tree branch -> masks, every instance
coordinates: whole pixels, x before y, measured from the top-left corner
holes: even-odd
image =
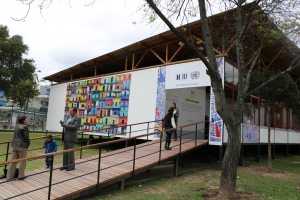
[[[210,64],[206,59],[204,55],[200,52],[196,46],[195,46],[184,37],[182,33],[180,33],[166,17],[161,12],[153,1],[154,0],[145,0],[154,11],[166,24],[175,35],[189,48],[193,50],[202,61],[204,63],[208,70],[208,74],[212,77],[210,78],[216,77],[214,78],[219,77],[218,73],[216,74],[212,68]]]
[[[300,55],[297,56],[297,57],[292,60],[294,61],[292,61],[290,66],[285,70],[276,75],[273,76],[265,82],[260,85],[257,87],[253,89],[246,94],[246,96],[250,95],[266,85],[275,80],[281,76],[299,67],[300,67],[300,62],[298,61],[300,57]]]
[[[262,42],[252,62],[251,61],[251,65],[247,73],[245,80],[245,84],[243,93],[246,93],[248,91],[250,83],[250,80],[251,74],[256,64],[261,52],[263,44],[262,46]]]

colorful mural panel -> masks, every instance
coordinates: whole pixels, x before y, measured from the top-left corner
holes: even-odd
[[[65,121],[68,117],[68,112],[70,108],[76,107],[78,110],[78,114],[81,118],[81,125],[80,130],[86,131],[103,132],[99,129],[107,128],[111,128],[117,126],[127,126],[129,98],[131,78],[131,74],[124,74],[122,75],[117,75],[80,81],[76,82],[69,83],[67,87],[67,91],[65,111]]]
[[[259,137],[259,127],[256,125],[244,123],[242,125],[242,129],[243,139],[242,137],[243,143],[259,143],[260,138]]]

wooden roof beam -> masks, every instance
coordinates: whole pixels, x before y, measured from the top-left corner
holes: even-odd
[[[164,64],[167,63],[154,51],[151,47],[150,51]]]
[[[236,40],[235,35],[231,41],[232,41],[232,42],[230,46],[228,48],[224,53],[224,55],[226,55],[227,56],[229,52],[233,49],[236,43]]]
[[[169,60],[168,59],[167,63],[171,63],[172,61],[175,57],[181,50],[184,46],[185,45],[183,45],[179,46],[179,47]]]
[[[205,44],[205,41],[198,37],[193,34],[191,36],[193,37],[200,42],[204,44]],[[219,55],[223,55],[220,51],[213,47],[213,51]]]
[[[146,50],[141,57],[137,63],[134,68],[136,69],[141,62],[145,56],[149,51],[150,50]]]
[[[278,51],[276,55],[272,58],[271,62],[267,65],[265,70],[268,70],[270,67],[275,61],[283,51],[283,48],[281,48],[280,51]]]

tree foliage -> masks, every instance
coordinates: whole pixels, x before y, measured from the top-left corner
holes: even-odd
[[[35,68],[33,60],[24,58],[28,51],[28,46],[24,44],[21,36],[17,35],[10,37],[9,34],[8,27],[0,25],[0,90],[4,91],[7,98],[10,98],[20,105],[23,108],[27,104],[28,100],[38,94],[37,88],[37,84],[35,80]]]
[[[298,86],[289,74],[283,74],[283,75],[277,78],[277,79],[270,82],[255,93],[259,96],[260,96],[269,107],[277,105],[274,103],[281,104],[282,104],[287,107],[292,108],[297,108],[300,102],[300,96]],[[254,71],[251,80],[251,87],[254,88],[260,85],[270,79],[270,77],[274,76],[274,74],[278,74],[280,72],[274,71],[266,71],[262,72]]]
[[[283,105],[290,108],[298,110],[300,103],[300,96],[298,86],[289,74],[283,74],[275,80],[271,81],[259,90],[258,89],[257,93],[263,100],[263,104],[268,113],[269,118],[268,125],[268,170],[271,171],[272,167],[272,160],[271,131],[271,127],[275,125],[274,122],[275,113],[278,106]],[[266,71],[262,72],[254,71],[251,80],[251,87],[254,88],[260,85],[270,79],[275,74],[279,73],[275,71]]]

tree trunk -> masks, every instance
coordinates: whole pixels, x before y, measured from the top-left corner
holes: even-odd
[[[271,172],[272,168],[272,154],[271,141],[271,137],[270,139],[271,135],[271,128],[269,124],[268,129],[268,172]]]
[[[220,189],[222,193],[223,194],[230,198],[235,198],[236,196],[236,184],[237,170],[240,152],[241,144],[241,137],[240,133],[241,127],[240,123],[232,122],[228,122],[230,123],[226,123],[226,125],[228,133],[228,140],[226,149],[222,164],[222,169],[220,183]]]
[[[269,114],[270,118],[269,116],[268,132],[268,172],[271,172],[272,168],[272,154],[271,139],[271,126],[273,122],[273,112],[274,114],[272,107],[272,105],[270,106],[271,108],[269,110]]]

